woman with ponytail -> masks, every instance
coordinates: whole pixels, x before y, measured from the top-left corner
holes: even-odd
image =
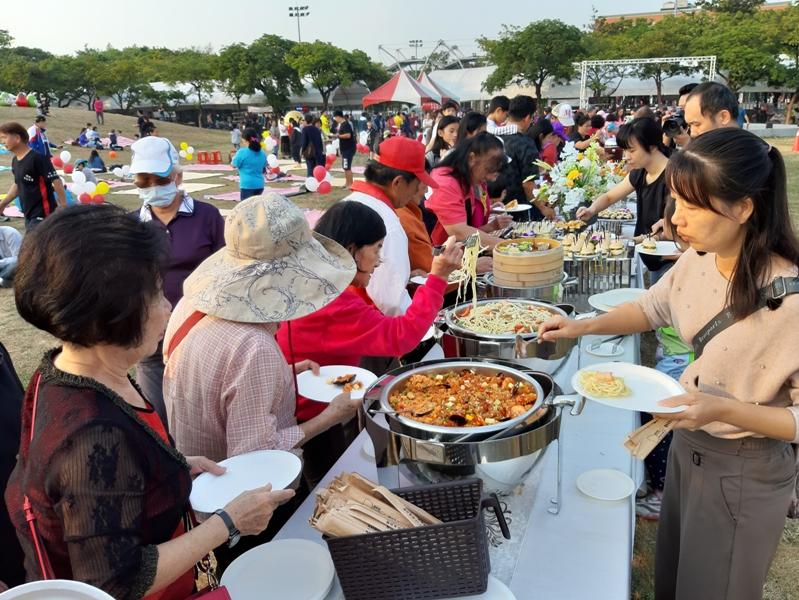
[[[261,147],[261,142],[257,131],[253,128],[246,128],[242,137],[242,142],[248,145],[239,149],[233,159],[232,166],[239,170],[240,182],[240,200],[242,201],[252,196],[261,195],[264,189],[264,175],[267,162],[266,154]]]
[[[795,488],[796,460],[791,443],[799,443],[799,354],[795,335],[799,328],[799,245],[788,209],[785,167],[780,152],[755,135],[737,128],[723,128],[703,134],[671,159],[664,175],[676,205],[671,221],[678,236],[690,246],[667,274],[640,299],[594,319],[579,321],[557,318],[544,323],[538,333],[545,341],[591,334],[631,334],[671,325],[693,349],[696,357],[679,379],[686,393],[660,402],[661,407],[686,407],[680,412],[658,415],[674,427],[660,517],[655,560],[655,600],[693,599],[746,600],[762,598],[764,582],[780,539]]]

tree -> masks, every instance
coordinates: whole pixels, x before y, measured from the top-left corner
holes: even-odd
[[[219,70],[217,78],[225,92],[236,100],[238,110],[241,110],[240,98],[244,95],[254,93],[256,77],[254,64],[250,59],[247,47],[242,44],[234,44],[224,48],[220,53],[217,65]]]
[[[765,2],[765,0],[706,0],[697,2],[697,6],[716,13],[755,13]]]
[[[296,70],[300,78],[307,77],[319,92],[322,98],[323,110],[327,110],[330,96],[339,86],[348,85],[353,82],[353,67],[355,61],[348,52],[329,43],[318,41],[310,43],[299,43],[292,48],[287,57],[287,64]]]
[[[366,53],[361,50],[356,49],[350,53],[350,57],[352,64],[353,76],[355,80],[362,80],[367,87],[372,90],[385,83],[391,76],[387,69],[381,64],[373,62]]]
[[[172,84],[181,83],[188,84],[196,95],[198,111],[198,126],[202,126],[203,108],[203,95],[209,95],[213,91],[218,73],[217,56],[207,51],[193,48],[176,51],[166,57],[167,65],[165,81]]]
[[[6,48],[10,47],[13,41],[13,38],[7,30],[0,29],[0,48]]]
[[[109,48],[98,54],[99,61],[91,75],[94,79],[98,94],[111,96],[122,110],[128,111],[142,99],[144,93],[151,88],[149,84],[157,79],[157,67],[160,51],[144,47],[137,47],[133,46],[120,50]]]
[[[274,110],[279,110],[288,104],[290,91],[299,94],[303,92],[304,88],[296,71],[287,64],[287,55],[296,43],[275,35],[264,35],[252,43],[247,49],[249,57],[252,62],[254,75],[254,88],[263,94],[268,104],[272,106]]]
[[[780,57],[774,77],[775,82],[793,87],[794,91],[786,108],[785,123],[789,124],[794,116],[795,107],[799,104],[799,5],[795,4],[784,10],[763,12],[762,16],[765,28]]]
[[[493,40],[484,37],[479,39],[478,43],[496,68],[484,83],[484,88],[489,92],[500,89],[511,83],[522,84],[529,83],[534,86],[536,97],[540,99],[542,86],[546,79],[568,80],[575,74],[574,62],[580,60],[584,54],[582,42],[582,34],[579,29],[558,20],[544,20],[534,22],[522,29],[505,26],[499,39]]]
[[[609,60],[630,58],[628,39],[626,35],[626,30],[634,21],[623,19],[613,23],[608,23],[603,19],[595,19],[583,40],[583,45],[587,56],[594,60]],[[630,70],[627,66],[589,66],[586,71],[586,83],[594,98],[600,98],[613,96]]]

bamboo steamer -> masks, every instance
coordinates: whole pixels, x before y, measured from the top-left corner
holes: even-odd
[[[493,252],[493,274],[495,283],[512,287],[540,286],[559,282],[562,277],[564,260],[563,249],[560,242],[551,238],[535,237],[507,241],[497,245]],[[524,254],[508,254],[502,252],[502,247],[510,243],[526,241],[536,244],[547,244],[550,249]]]

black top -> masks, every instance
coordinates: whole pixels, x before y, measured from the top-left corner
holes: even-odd
[[[343,134],[350,134],[350,137],[345,139],[339,138],[339,148],[341,152],[348,152],[356,150],[356,140],[352,126],[349,121],[345,120],[338,125],[338,133],[340,137]]]
[[[569,136],[570,141],[575,142],[583,142],[591,138],[587,135],[585,136],[581,135],[576,128]]]
[[[505,201],[516,200],[520,203],[531,203],[526,196],[522,183],[526,179],[532,176],[537,177],[539,173],[539,169],[535,162],[539,157],[538,149],[534,140],[525,134],[517,133],[501,136],[505,146],[505,153],[512,161],[504,165],[500,175],[506,191]],[[543,215],[537,207],[533,204],[531,212],[532,219],[537,221],[543,219]]]
[[[46,217],[56,209],[55,193],[51,182],[58,180],[58,174],[49,159],[33,151],[29,151],[22,159],[12,158],[12,169],[15,181],[17,186],[22,210],[27,220]]]
[[[654,182],[647,184],[646,179],[647,172],[641,168],[629,172],[630,182],[636,190],[637,219],[635,229],[635,235],[642,235],[651,233],[652,226],[659,220],[663,218],[666,202],[669,196],[665,180],[665,169]],[[661,258],[649,255],[642,254],[641,258],[646,266],[650,271],[655,271],[661,268],[664,262]]]

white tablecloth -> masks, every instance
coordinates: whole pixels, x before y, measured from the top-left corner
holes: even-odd
[[[518,600],[533,598],[552,600],[564,599],[625,600],[630,597],[631,560],[634,531],[634,496],[619,502],[596,501],[583,495],[576,488],[575,481],[582,472],[596,468],[614,468],[626,473],[639,483],[643,475],[642,463],[634,461],[622,445],[625,436],[638,425],[638,414],[588,402],[581,416],[573,417],[564,413],[561,437],[564,452],[562,509],[559,515],[549,514],[550,500],[555,494],[556,446],[551,444],[541,464],[524,484],[532,506],[526,506],[527,514],[512,514],[511,532],[514,539],[491,549],[492,572],[512,589]],[[336,475],[344,471],[355,471],[375,481],[378,477],[374,461],[362,449],[367,436],[364,430],[320,483],[323,487]],[[319,533],[308,524],[314,505],[313,493],[300,507],[274,539],[301,538],[324,544]],[[583,338],[581,353],[575,353],[556,379],[566,394],[572,391],[569,381],[578,368],[609,360],[589,355],[585,350],[596,337]],[[623,342],[624,353],[615,360],[639,363],[639,336],[629,336]],[[510,505],[524,504],[525,496],[507,499]],[[337,586],[327,600],[336,600],[342,596]]]

